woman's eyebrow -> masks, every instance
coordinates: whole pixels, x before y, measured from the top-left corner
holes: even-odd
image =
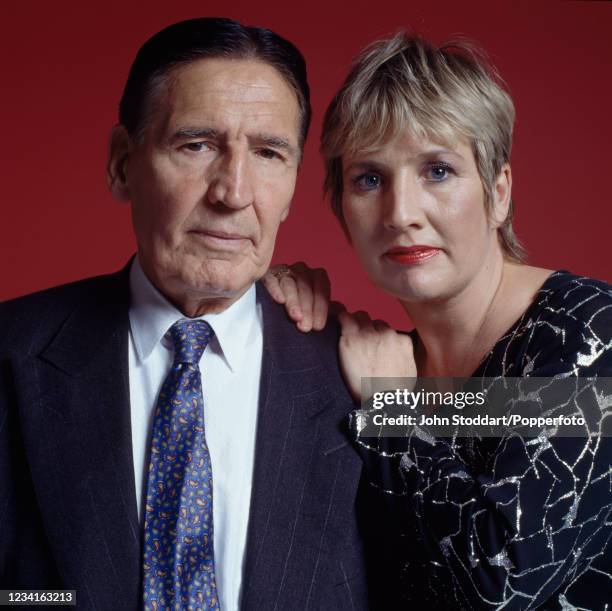
[[[418,157],[423,158],[429,157],[437,155],[451,155],[463,159],[464,157],[463,155],[455,150],[449,148],[443,147],[432,147],[431,149],[427,149],[418,154]]]
[[[359,161],[352,162],[348,164],[346,170],[349,171],[355,170],[362,171],[379,171],[385,168],[385,164],[372,160],[365,160]]]
[[[455,150],[440,146],[434,146],[434,147],[420,151],[413,155],[408,156],[404,159],[409,162],[415,162],[419,163],[423,161],[439,155],[449,155],[455,157],[460,160],[464,160],[465,156]],[[363,159],[359,159],[353,162],[349,162],[346,166],[346,170],[381,170],[388,166],[387,161],[376,159],[376,153],[372,153],[372,158],[368,158],[367,154],[363,154]]]

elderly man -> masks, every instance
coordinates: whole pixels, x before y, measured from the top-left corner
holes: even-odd
[[[120,105],[120,123],[112,131],[108,178],[114,197],[130,202],[139,252],[123,271],[31,295],[0,305],[0,582],[4,588],[64,588],[76,590],[77,607],[90,610],[151,609],[359,609],[367,604],[362,546],[355,509],[361,464],[342,432],[348,398],[336,365],[337,328],[303,336],[256,283],[269,266],[278,227],[288,214],[310,116],[305,67],[298,49],[269,30],[245,27],[228,19],[199,19],[175,24],[152,37],[137,53]]]

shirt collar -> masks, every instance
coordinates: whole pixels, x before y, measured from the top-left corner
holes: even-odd
[[[162,341],[169,329],[176,321],[187,318],[161,294],[146,276],[136,255],[130,270],[130,283],[131,303],[129,313],[131,331],[138,358],[142,362],[148,358],[157,344]],[[216,314],[208,314],[195,318],[209,322],[216,336],[211,343],[211,348],[215,349],[215,343],[231,370],[235,369],[251,337],[253,326],[257,323],[256,291],[254,283],[240,298],[224,311]]]

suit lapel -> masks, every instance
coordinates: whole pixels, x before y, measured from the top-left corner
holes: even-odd
[[[140,530],[137,515],[131,437],[127,357],[129,289],[127,268],[119,274],[91,281],[51,342],[42,353],[15,359],[14,372],[20,417],[27,458],[45,528],[54,557],[66,586],[79,590],[79,607],[90,609],[134,609],[140,605]],[[258,297],[263,308],[264,344],[252,494],[245,558],[242,609],[286,608],[290,594],[300,601],[308,600],[308,587],[312,587],[328,521],[337,498],[353,499],[362,467],[339,424],[343,420],[347,397],[339,395],[339,382],[333,379],[328,363],[320,364],[321,354],[315,342],[299,333],[258,285]],[[298,573],[305,591],[294,591]]]
[[[339,424],[343,420],[346,395],[338,398],[338,388],[332,385],[333,372],[321,362],[321,354],[312,338],[299,333],[258,285],[258,298],[262,305],[264,324],[264,345],[256,443],[256,449],[241,609],[273,609],[282,600],[292,568],[299,563],[306,588],[309,578],[313,579],[322,537],[341,469],[343,480],[356,490],[361,466]],[[300,600],[308,599],[305,591]]]
[[[136,504],[131,437],[128,377],[128,268],[117,274],[92,281],[83,293],[80,303],[70,314],[53,340],[42,353],[19,359],[14,367],[25,447],[45,527],[59,570],[67,586],[78,590],[79,606],[92,609],[132,609],[137,606],[140,588],[140,538]]]

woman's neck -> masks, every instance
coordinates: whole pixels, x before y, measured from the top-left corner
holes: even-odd
[[[417,366],[420,376],[435,377],[460,377],[469,376],[477,367],[483,357],[490,349],[504,329],[498,331],[495,322],[499,317],[495,315],[504,288],[507,264],[500,253],[489,266],[484,266],[482,270],[462,292],[445,301],[437,303],[402,303],[418,331],[419,341],[416,354]]]
[[[416,347],[415,356],[419,377],[466,377],[471,375],[499,339],[522,315],[533,302],[538,292],[552,271],[505,260],[500,252],[499,258],[495,257],[491,266],[484,269],[461,293],[446,301],[437,303],[401,303],[415,325],[420,340]]]

